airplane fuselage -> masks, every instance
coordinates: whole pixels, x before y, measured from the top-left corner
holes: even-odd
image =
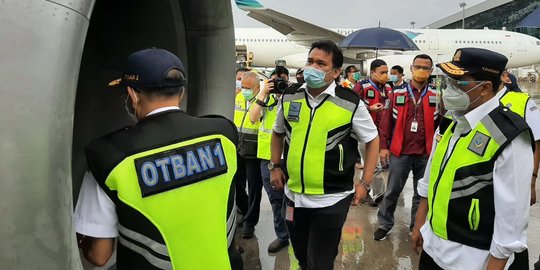
[[[526,66],[540,63],[540,40],[532,36],[510,31],[482,29],[475,30],[469,29],[397,29],[410,37],[421,51],[400,52],[396,54],[411,55],[422,53],[430,55],[435,62],[448,60],[457,48],[468,47],[476,47],[483,48],[498,52],[506,56],[509,60],[507,67],[512,68]],[[304,66],[309,48],[298,44],[271,28],[235,28],[235,41],[237,45],[246,45],[248,52],[253,52],[253,66],[272,67],[276,59],[285,59],[289,67],[296,68]],[[383,59],[388,58],[395,62],[388,65],[403,64],[399,59],[407,60],[406,64],[410,65],[410,57],[403,57],[393,55],[378,57]],[[354,29],[334,29],[334,31],[345,36],[355,31]],[[354,58],[355,54],[345,48],[344,55]]]

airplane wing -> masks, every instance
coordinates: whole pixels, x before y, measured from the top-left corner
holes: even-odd
[[[248,12],[248,15],[256,20],[265,24],[283,34],[287,36],[288,39],[301,45],[308,47],[315,41],[323,39],[327,39],[339,44],[340,41],[346,37],[335,32],[284,14],[271,9],[265,8],[256,0],[235,0],[238,7],[243,10]]]

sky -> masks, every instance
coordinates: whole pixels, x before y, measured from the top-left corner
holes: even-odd
[[[438,20],[460,11],[459,3],[465,2],[468,8],[485,0],[366,0],[258,0],[264,7],[269,8],[310,23],[327,28],[358,28],[377,27],[380,20],[382,27],[395,28],[411,28],[411,21],[415,21],[415,28],[420,28]],[[231,0],[235,27],[251,27],[258,28],[267,26],[247,16],[245,11],[240,10],[233,0]]]

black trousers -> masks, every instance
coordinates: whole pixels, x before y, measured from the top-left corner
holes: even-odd
[[[437,265],[434,261],[431,256],[424,251],[421,252],[419,263],[419,270],[444,270],[444,269]]]
[[[238,154],[237,159],[237,171],[235,175],[235,199],[236,205],[240,211],[244,216],[248,213],[248,195],[246,191],[246,175],[245,171],[243,157],[242,159]]]
[[[244,213],[244,220],[247,226],[256,226],[259,220],[260,209],[260,205],[262,194],[263,183],[262,182],[262,177],[260,167],[261,161],[260,159],[242,158],[238,158],[238,171],[235,177],[240,181],[244,180],[244,186],[240,195],[237,193],[236,201],[239,208]],[[247,197],[245,194],[245,181],[247,178],[248,192]],[[237,191],[239,187],[237,182]]]
[[[295,256],[299,262],[301,269],[314,270],[320,269],[329,270],[333,269],[335,259],[338,253],[338,247],[341,237],[342,229],[347,216],[353,196],[352,194],[331,206],[322,208],[294,208],[292,221],[290,221],[290,212],[287,216],[287,207],[294,207],[294,203],[287,198],[285,200],[283,214],[286,218],[287,227]]]
[[[528,249],[525,249],[525,250],[519,253],[515,253],[514,255],[515,255],[514,261],[512,263],[509,267],[508,270],[516,270],[529,269],[528,254]]]

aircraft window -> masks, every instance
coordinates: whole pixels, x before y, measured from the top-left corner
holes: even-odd
[[[540,41],[536,41],[536,45],[540,45]]]

